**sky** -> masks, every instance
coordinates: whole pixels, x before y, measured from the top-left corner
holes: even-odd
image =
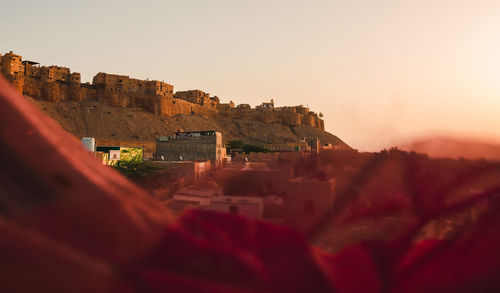
[[[316,1],[274,0],[124,1],[93,1],[17,0],[0,6],[0,53],[12,51],[43,65],[61,65],[81,73],[83,81],[90,81],[97,72],[129,75],[134,78],[162,80],[174,85],[174,90],[200,89],[218,96],[222,102],[248,103],[254,106],[273,98],[277,106],[306,105],[312,110],[324,114],[326,130],[336,135],[354,148],[364,151],[375,151],[421,138],[439,135],[455,136],[500,142],[500,0],[382,0]]]

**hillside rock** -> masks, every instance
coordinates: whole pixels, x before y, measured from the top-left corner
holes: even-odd
[[[236,139],[240,139],[248,143],[259,144],[273,143],[278,144],[293,142],[297,142],[300,138],[308,136],[319,137],[322,143],[327,143],[347,145],[337,137],[325,131],[308,125],[290,126],[277,123],[268,124],[255,120],[246,120],[224,117],[212,119],[195,115],[180,114],[169,117],[155,115],[138,108],[124,108],[108,106],[94,100],[74,101],[61,101],[57,103],[30,99],[46,113],[60,123],[64,129],[78,137],[93,137],[101,139],[153,141],[158,137],[172,135],[178,131],[194,131],[215,129],[223,133],[223,142]]]

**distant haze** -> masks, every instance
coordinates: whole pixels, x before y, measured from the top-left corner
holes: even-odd
[[[278,106],[303,104],[325,115],[326,129],[359,150],[376,150],[410,140],[445,133],[457,137],[474,137],[489,141],[500,141],[500,0],[462,0],[300,1],[216,1],[11,1],[0,9],[0,54],[12,50],[29,60],[35,60],[44,65],[62,65],[82,73],[82,79],[89,82],[98,71],[161,80],[174,84],[176,90],[199,88],[225,100],[256,105],[273,98]]]
[[[465,140],[460,138],[444,137],[434,137],[415,141],[406,145],[404,145],[398,147],[404,150],[427,154],[431,157],[442,158],[450,158],[483,159],[500,161],[500,145],[478,140]]]

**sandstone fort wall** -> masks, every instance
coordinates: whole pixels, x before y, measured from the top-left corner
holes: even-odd
[[[179,91],[174,94],[174,86],[167,83],[154,80],[144,80],[134,79],[127,76],[103,73],[98,73],[93,79],[92,83],[81,83],[80,73],[71,72],[69,68],[56,66],[40,66],[37,62],[29,61],[23,61],[21,56],[10,52],[0,57],[0,68],[2,73],[18,91],[33,98],[55,102],[67,100],[80,101],[87,99],[96,99],[104,104],[117,107],[130,108],[141,108],[156,115],[171,116],[178,114],[197,115],[210,118],[225,117],[247,120],[257,120],[266,123],[278,123],[291,126],[308,125],[319,128],[324,130],[324,122],[317,114],[302,106],[275,108],[273,99],[254,108],[247,104],[235,105],[231,100],[228,104],[221,103],[218,97],[212,97],[207,93],[200,90]]]

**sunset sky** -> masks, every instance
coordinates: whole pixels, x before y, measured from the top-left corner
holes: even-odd
[[[273,98],[278,106],[303,104],[325,115],[326,129],[353,147],[362,150],[377,150],[424,136],[443,135],[463,136],[500,141],[500,0],[461,0],[319,1],[239,1],[235,0],[219,1],[27,1],[17,0],[2,5],[0,11],[0,54],[12,50],[27,59],[37,61],[44,65],[61,65],[82,73],[83,81],[90,81],[97,72],[124,74],[137,78],[163,80],[174,85],[174,90],[201,89],[219,97],[223,102],[248,103],[253,106]]]

